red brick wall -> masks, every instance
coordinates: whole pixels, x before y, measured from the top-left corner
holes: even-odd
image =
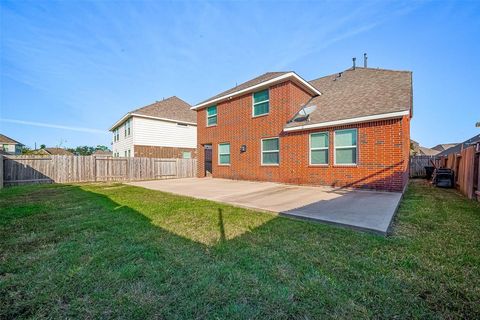
[[[198,134],[198,172],[200,177],[204,176],[204,156],[203,145],[212,143],[213,147],[213,176],[222,178],[269,181],[298,184],[326,185],[398,191],[402,190],[408,178],[408,167],[409,121],[407,117],[397,119],[347,126],[299,132],[284,133],[283,128],[286,122],[310,99],[310,95],[290,81],[270,87],[270,113],[266,116],[252,118],[252,99],[251,94],[235,98],[217,105],[218,125],[213,127],[206,127],[206,108],[197,112]],[[358,153],[357,166],[333,166],[333,130],[344,128],[358,128]],[[318,131],[330,131],[329,166],[309,166],[309,134]],[[280,166],[261,166],[261,138],[280,137]],[[231,164],[227,166],[218,165],[218,143],[229,142],[231,147]],[[241,145],[246,145],[247,151],[241,154],[240,150]]]
[[[134,145],[134,157],[161,158],[183,158],[183,152],[191,152],[191,157],[196,159],[196,149],[192,148],[163,147],[161,146],[152,146]]]

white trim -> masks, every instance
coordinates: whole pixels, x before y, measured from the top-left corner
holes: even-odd
[[[298,131],[310,129],[320,128],[346,124],[366,122],[375,120],[386,119],[390,119],[404,116],[405,115],[409,115],[409,110],[405,110],[407,111],[403,111],[388,113],[373,115],[361,117],[338,120],[306,125],[294,127],[284,128],[284,131]]]
[[[263,87],[268,86],[279,81],[284,80],[288,78],[293,78],[308,89],[313,93],[317,95],[321,95],[320,91],[319,91],[309,83],[293,72],[288,73],[284,74],[277,77],[246,88],[241,90],[230,93],[225,95],[196,105],[190,108],[193,110],[196,110],[211,104],[213,104],[219,101],[237,96],[250,91],[262,88]]]
[[[229,166],[231,163],[231,144],[228,142],[224,142],[222,143],[218,143],[218,146],[217,165],[222,166]],[[229,163],[221,163],[220,158],[221,155],[225,155],[228,153],[220,153],[220,146],[222,145],[229,145],[229,152],[228,154],[230,158],[229,161]]]
[[[276,137],[262,138],[261,141],[261,166],[279,166],[280,162],[280,140],[278,136]],[[263,161],[263,152],[264,154],[263,147],[263,141],[266,140],[274,140],[272,139],[277,139],[278,141],[278,150],[269,150],[264,152],[270,153],[277,152],[278,154],[278,163],[274,164],[264,164]]]
[[[170,122],[187,124],[197,126],[197,123],[180,120],[151,116],[144,115],[135,113],[128,113],[125,115],[112,126],[110,127],[109,131],[111,131],[125,122],[125,120],[133,116],[143,118],[152,119]]]
[[[334,130],[334,140],[333,144],[334,158],[334,165],[337,166],[357,166],[359,158],[358,157],[359,153],[358,146],[358,129],[356,128],[347,128],[349,129],[344,129]],[[352,131],[350,130],[354,130],[356,135],[356,145],[354,146],[340,146],[338,147],[335,145],[336,141],[336,134],[337,132],[346,131]],[[351,148],[355,148],[356,153],[355,154],[356,162],[354,163],[349,163],[337,164],[336,159],[336,150],[339,149],[353,149]]]
[[[330,144],[330,132],[328,131],[322,131],[318,132],[314,132],[309,134],[309,165],[312,166],[329,166],[329,156],[330,152],[329,148]],[[311,160],[312,160],[311,157],[312,152],[311,139],[312,135],[316,135],[314,134],[327,134],[327,147],[320,148],[316,148],[313,150],[327,150],[327,163],[321,164],[313,164]]]
[[[252,118],[264,116],[269,114],[270,108],[269,97],[270,97],[269,88],[261,90],[253,92],[252,91],[251,97],[252,95]],[[254,109],[256,104],[261,104],[266,102],[268,102],[268,109],[269,111],[266,113],[261,114],[257,115],[254,114]],[[264,101],[255,103],[255,101],[254,97],[255,93],[261,92],[263,91],[267,91],[268,95],[268,99]]]

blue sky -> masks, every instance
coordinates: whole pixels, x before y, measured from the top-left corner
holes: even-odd
[[[170,96],[176,95],[193,104],[267,71],[293,70],[308,80],[350,68],[353,55],[360,62],[364,51],[369,54],[369,66],[414,71],[414,113],[411,136],[425,146],[462,141],[480,132],[474,123],[480,120],[480,105],[478,97],[480,86],[480,1],[424,2],[363,1],[299,2],[268,1],[244,2],[78,1],[51,2],[47,1],[1,1],[0,96],[0,132],[22,142],[31,147],[43,143],[49,146],[110,145],[109,126],[130,110]]]

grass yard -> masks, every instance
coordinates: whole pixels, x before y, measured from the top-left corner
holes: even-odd
[[[118,184],[54,185],[16,187],[0,190],[0,318],[161,318],[170,319],[203,318],[240,319],[249,318],[302,318],[480,318],[480,204],[466,199],[454,190],[435,189],[424,183],[413,181],[410,185],[398,213],[393,235],[387,238],[326,225],[289,219],[203,200],[199,200]]]

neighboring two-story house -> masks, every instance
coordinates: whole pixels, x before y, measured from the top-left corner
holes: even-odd
[[[0,134],[0,149],[1,153],[5,154],[16,155],[20,155],[22,152],[23,144],[17,141],[2,134]]]
[[[353,67],[342,72],[309,81],[305,80],[294,72],[270,72],[248,81],[196,105],[192,109],[197,111],[198,139],[198,176],[210,175],[214,177],[234,179],[268,181],[297,184],[322,185],[363,188],[393,191],[403,191],[407,183],[410,142],[410,120],[412,116],[412,72]]]
[[[175,96],[169,98],[135,110],[128,113],[115,123],[110,129],[113,134],[112,152],[114,157],[134,157],[169,158],[191,158],[196,157],[197,131],[196,126],[196,115],[189,104]]]

